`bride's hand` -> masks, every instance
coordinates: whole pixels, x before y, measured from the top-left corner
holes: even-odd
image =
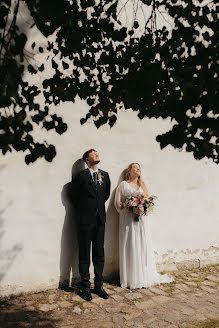
[[[139,208],[135,210],[135,214],[139,215],[143,215],[144,211],[143,209]]]

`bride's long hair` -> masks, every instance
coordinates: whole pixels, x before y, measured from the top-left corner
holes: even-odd
[[[138,178],[138,183],[139,187],[142,187],[145,197],[148,197],[148,191],[146,186],[141,176],[141,174]],[[140,167],[139,163],[134,162],[130,164],[129,164],[128,168],[125,170],[124,179],[125,181],[129,180],[130,176],[130,172],[132,168],[133,165],[136,164]]]

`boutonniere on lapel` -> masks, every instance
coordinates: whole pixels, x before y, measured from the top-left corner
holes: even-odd
[[[98,171],[97,180],[100,185],[101,185],[105,182],[103,182],[104,175],[99,169]]]

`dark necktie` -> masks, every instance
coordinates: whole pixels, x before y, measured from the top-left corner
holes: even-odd
[[[97,172],[94,172],[93,175],[94,183],[97,188]]]

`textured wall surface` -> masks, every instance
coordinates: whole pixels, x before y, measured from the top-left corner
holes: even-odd
[[[120,113],[118,122],[114,128],[104,127],[97,130],[91,122],[84,126],[80,126],[79,119],[88,110],[84,103],[78,100],[74,106],[67,104],[59,108],[69,126],[68,131],[62,136],[57,136],[53,133],[49,134],[49,140],[55,143],[57,147],[57,155],[52,164],[39,159],[35,164],[26,166],[21,155],[15,153],[1,158],[0,171],[0,255],[1,259],[0,270],[1,294],[42,289],[57,285],[61,275],[61,280],[68,279],[71,270],[77,275],[77,245],[75,233],[74,211],[65,198],[66,190],[71,179],[72,166],[77,167],[78,161],[85,150],[93,147],[99,151],[102,160],[100,167],[109,172],[112,184],[112,193],[111,198],[107,204],[106,253],[105,276],[118,274],[118,217],[113,205],[113,197],[121,172],[131,162],[136,161],[141,164],[144,178],[150,192],[158,196],[156,209],[150,216],[151,227],[156,260],[159,269],[163,270],[202,266],[206,264],[219,262],[218,245],[219,218],[218,197],[219,170],[216,165],[206,160],[195,161],[191,154],[177,151],[169,147],[161,151],[155,140],[156,134],[169,127],[170,122],[155,119],[140,121],[133,112],[129,111]]]
[[[157,266],[159,270],[174,270],[201,266],[210,263],[219,263],[219,210],[218,203],[219,167],[207,160],[195,161],[191,154],[177,151],[170,147],[161,151],[155,140],[156,135],[165,131],[172,124],[167,120],[146,119],[141,122],[133,111],[120,112],[116,126],[111,129],[107,126],[97,130],[91,121],[82,127],[79,120],[89,110],[84,102],[77,100],[74,105],[68,103],[55,108],[68,124],[68,131],[61,137],[50,131],[47,136],[40,130],[35,132],[38,138],[56,144],[57,156],[51,164],[39,159],[34,165],[25,166],[22,154],[13,153],[1,158],[0,170],[0,293],[4,294],[37,290],[57,286],[59,282],[70,278],[73,271],[73,277],[77,277],[77,244],[75,232],[74,210],[65,197],[72,174],[72,168],[78,168],[83,152],[90,148],[99,150],[102,161],[100,167],[109,172],[112,184],[112,195],[107,204],[107,222],[105,244],[106,261],[105,276],[112,276],[118,274],[118,216],[113,205],[113,196],[121,173],[131,162],[136,161],[140,163],[149,192],[158,196],[156,211],[150,215],[151,228]],[[24,6],[20,18],[23,27],[33,24]],[[36,39],[43,46],[45,41],[33,28],[30,37],[31,42],[26,47],[31,51],[30,44]],[[40,75],[27,77],[40,87],[42,81]],[[34,61],[46,60],[47,54],[35,54]],[[48,78],[53,71],[47,64],[47,70],[41,75]]]

